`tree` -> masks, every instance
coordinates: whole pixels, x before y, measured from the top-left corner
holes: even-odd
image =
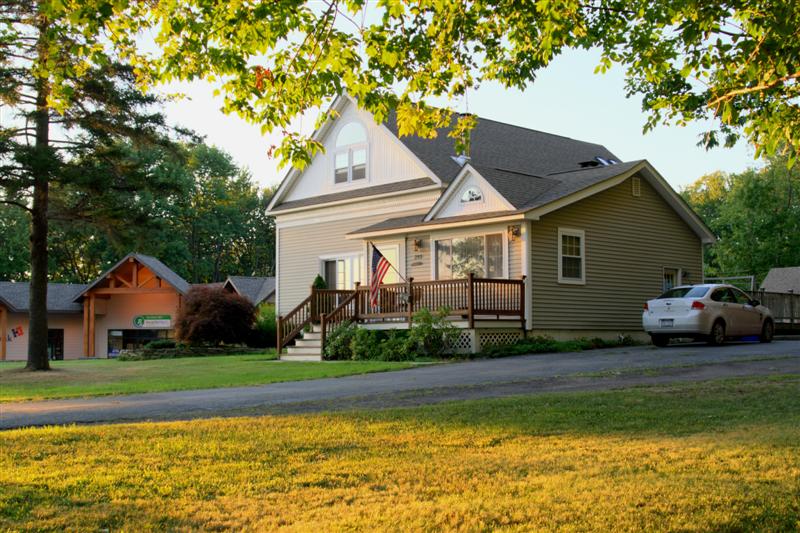
[[[718,173],[703,177],[682,192],[685,199],[703,218],[720,240],[714,245],[708,248],[706,254],[706,273],[713,276],[755,275],[760,281],[771,267],[800,266],[800,170],[787,168],[785,158],[769,159],[767,166],[760,170],[750,169],[738,174],[727,175]]]
[[[177,336],[180,340],[193,344],[239,344],[247,342],[251,335],[251,330],[256,317],[256,311],[253,305],[244,297],[221,288],[193,287],[186,296],[176,319]]]
[[[9,0],[0,4],[0,99],[15,115],[0,127],[0,203],[20,208],[30,215],[30,307],[28,369],[48,369],[47,344],[47,308],[49,206],[51,185],[58,183],[82,185],[90,189],[100,187],[109,180],[108,171],[114,176],[126,173],[124,158],[119,157],[120,141],[124,139],[135,143],[156,142],[163,138],[163,119],[148,109],[156,100],[134,88],[134,70],[118,62],[115,49],[105,34],[104,22],[114,15],[114,2],[103,0],[64,1],[58,0]]]
[[[525,88],[562,51],[569,48],[600,48],[602,57],[598,72],[620,63],[626,70],[628,95],[642,95],[648,130],[663,121],[679,123],[710,118],[716,120],[700,142],[707,147],[733,144],[742,135],[756,146],[758,156],[784,150],[791,164],[800,149],[800,41],[795,33],[800,25],[800,5],[794,0],[761,1],[623,0],[569,0],[531,3],[496,0],[381,0],[376,7],[365,0],[323,0],[319,2],[229,2],[222,0],[181,0],[118,4],[127,15],[112,18],[112,36],[124,52],[136,60],[145,84],[161,81],[214,79],[225,98],[224,108],[262,126],[265,131],[284,130],[286,137],[276,153],[297,166],[304,166],[321,146],[288,130],[293,119],[346,91],[381,121],[396,107],[400,134],[437,135],[437,128],[452,124],[451,110],[426,106],[426,100],[435,97],[459,98],[485,81],[494,80],[507,87]],[[461,146],[474,120],[468,115],[459,117],[451,134]],[[146,55],[139,48],[141,37],[153,30],[160,53]]]

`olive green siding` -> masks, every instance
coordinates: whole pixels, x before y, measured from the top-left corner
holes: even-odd
[[[642,177],[640,197],[633,197],[631,179],[605,191],[553,212],[532,223],[531,250],[531,270],[533,298],[533,329],[538,330],[607,330],[620,331],[641,330],[641,309],[645,301],[659,294],[662,289],[664,267],[683,269],[683,283],[702,283],[702,249],[699,237]],[[585,285],[574,285],[558,283],[558,227],[585,231]]]

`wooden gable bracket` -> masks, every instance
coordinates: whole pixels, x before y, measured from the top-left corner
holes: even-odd
[[[157,276],[153,274],[138,283],[137,287],[141,288],[145,286],[148,283],[157,277]],[[159,280],[160,282],[160,277]]]

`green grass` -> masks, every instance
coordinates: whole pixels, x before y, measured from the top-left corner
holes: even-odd
[[[454,403],[399,410],[289,416],[247,417],[196,421],[14,430],[0,434],[0,530],[146,530],[459,531],[796,531],[800,526],[800,376],[785,376],[603,392],[554,394]]]
[[[28,372],[23,369],[24,363],[0,363],[0,402],[123,394],[242,386],[350,375],[408,368],[413,364],[364,361],[359,362],[311,363],[276,361],[274,352],[261,355],[232,355],[136,361],[122,361],[109,359],[52,362],[53,371],[47,372]]]

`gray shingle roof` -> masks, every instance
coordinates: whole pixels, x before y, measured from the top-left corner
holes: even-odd
[[[524,211],[517,210],[506,210],[463,215],[425,221],[424,220],[425,215],[414,215],[388,219],[380,222],[348,233],[348,235],[355,235],[363,233],[373,233],[404,228],[435,226],[435,225],[466,221],[477,220],[520,214]]]
[[[186,295],[192,286],[180,276],[162,262],[154,257],[133,252],[127,255],[113,266],[108,269],[76,296],[75,300],[79,299],[85,292],[94,287],[104,280],[107,276],[130,258],[134,258],[147,267],[159,277],[168,283],[178,291],[181,295]]]
[[[265,301],[269,301],[274,294],[275,290],[275,277],[258,277],[236,276],[229,276],[225,283],[226,285],[230,284],[238,293],[248,299],[254,305],[258,305]]]
[[[761,288],[769,292],[787,292],[792,291],[797,294],[800,294],[800,266],[795,267],[788,267],[772,268],[767,275],[761,284]]]
[[[477,123],[471,133],[469,157],[473,166],[502,169],[534,176],[543,176],[553,173],[580,169],[580,163],[600,157],[617,160],[619,159],[604,146],[478,117]],[[456,176],[462,167],[451,157],[456,155],[455,140],[447,135],[450,128],[440,129],[436,138],[428,139],[412,136],[399,137],[395,116],[392,112],[386,123],[387,128],[433,172],[443,181],[449,184]]]
[[[417,178],[419,179],[408,180],[370,187],[359,188],[346,191],[290,201],[281,203],[271,210],[276,212],[295,208],[304,207],[369,196],[411,190],[422,187],[437,184],[432,179],[426,178]]]
[[[82,304],[74,302],[75,297],[88,286],[84,284],[48,283],[47,306],[49,312],[56,313],[67,313],[82,312]],[[29,312],[29,300],[30,282],[0,282],[0,302],[7,306],[11,312]]]

